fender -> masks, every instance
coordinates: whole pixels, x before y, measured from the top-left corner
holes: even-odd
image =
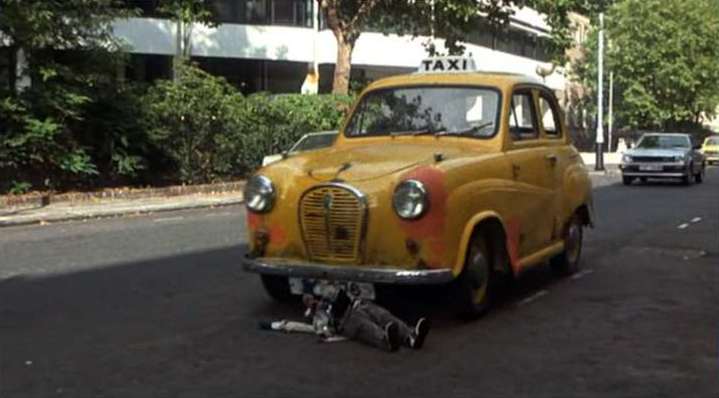
[[[483,222],[491,219],[499,222],[508,239],[506,224],[503,218],[496,211],[483,211],[472,216],[466,224],[462,234],[460,244],[458,249],[459,251],[456,264],[454,265],[453,272],[456,278],[462,271],[466,260],[466,255],[469,243],[476,226]],[[511,264],[513,269],[516,264]],[[509,242],[505,242],[506,245],[509,245]]]

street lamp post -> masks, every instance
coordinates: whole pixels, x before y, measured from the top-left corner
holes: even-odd
[[[614,74],[612,70],[609,76],[609,86],[608,121],[608,147],[607,152],[613,152],[612,148],[613,136],[612,138],[613,130],[613,94],[614,78]]]
[[[599,17],[600,23],[599,38],[598,61],[598,97],[597,101],[598,107],[596,137],[596,150],[595,171],[604,171],[603,145],[604,141],[603,130],[603,70],[604,36],[604,14],[600,13]]]

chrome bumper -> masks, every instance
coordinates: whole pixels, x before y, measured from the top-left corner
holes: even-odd
[[[659,162],[655,163],[623,163],[618,166],[622,172],[623,176],[632,177],[637,177],[680,178],[687,175],[687,167],[682,163],[674,163]],[[641,170],[641,168],[647,166],[658,167],[660,170]]]
[[[268,275],[314,279],[394,284],[415,285],[445,284],[453,280],[454,276],[451,269],[413,270],[390,268],[383,268],[359,266],[335,265],[319,264],[281,258],[254,258],[244,257],[243,262],[243,267],[246,271],[256,273]]]
[[[663,178],[661,177],[670,178],[681,178],[687,175],[684,173],[660,172],[658,171],[656,172],[623,172],[623,176],[632,177],[654,177]]]

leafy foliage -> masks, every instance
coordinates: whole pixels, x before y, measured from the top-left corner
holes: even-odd
[[[614,71],[616,103],[622,106],[615,106],[617,120],[620,125],[636,129],[694,129],[699,127],[703,117],[713,115],[719,105],[719,48],[719,3],[713,0],[623,0],[610,8],[606,20],[607,49],[605,54],[606,74]],[[597,67],[597,41],[595,32],[587,41],[584,61],[575,68],[579,78],[596,93]]]
[[[233,126],[231,102],[235,91],[224,79],[214,77],[199,69],[185,64],[177,64],[176,81],[160,81],[148,91],[144,101],[149,107],[146,121],[149,128],[150,138],[162,148],[178,165],[178,177],[184,182],[190,183],[214,179],[218,174],[218,160],[217,145],[220,138],[229,134]]]
[[[209,74],[191,65],[181,65],[176,81],[160,81],[149,90],[143,102],[149,105],[145,123],[149,130],[152,141],[175,162],[178,171],[175,177],[184,182],[191,183],[204,182],[247,174],[255,170],[261,163],[263,156],[287,149],[303,134],[314,131],[337,129],[350,100],[350,97],[294,95],[276,95],[260,94],[244,97],[223,79]]]
[[[112,34],[111,23],[116,19],[135,15],[122,7],[119,1],[105,0],[29,1],[3,0],[0,16],[0,31],[6,34],[10,54],[21,52],[26,56],[28,64],[21,78],[29,78],[32,84],[21,91],[7,84],[0,87],[0,191],[30,186],[50,188],[58,184],[88,184],[102,172],[98,164],[103,155],[94,148],[103,143],[94,138],[95,111],[102,108],[102,98],[116,98],[123,96],[122,85],[116,78],[118,69],[123,61],[120,46]],[[116,136],[117,111],[109,110],[104,133],[110,136]],[[117,153],[108,153],[107,158],[117,157]],[[125,166],[121,173],[131,172]]]
[[[246,98],[238,118],[243,133],[240,137],[240,147],[237,151],[239,167],[237,171],[242,174],[249,173],[261,165],[262,159],[265,155],[281,152],[288,149],[304,134],[309,132],[333,130],[338,129],[346,112],[349,108],[352,98],[348,96],[336,95],[305,95],[293,94],[274,96],[263,94],[256,94]]]

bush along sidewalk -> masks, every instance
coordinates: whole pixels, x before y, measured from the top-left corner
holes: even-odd
[[[352,100],[351,96],[286,94],[278,95],[263,93],[244,96],[223,78],[213,76],[190,64],[178,66],[176,80],[160,80],[145,89],[127,84],[116,86],[107,94],[97,93],[83,97],[83,103],[77,106],[79,116],[64,124],[55,123],[53,118],[43,118],[41,111],[30,98],[6,100],[0,107],[0,127],[10,131],[0,138],[0,194],[18,194],[37,190],[55,192],[74,190],[91,190],[104,187],[141,185],[198,184],[235,180],[251,173],[259,167],[263,156],[284,150],[307,132],[338,129],[344,115]],[[33,117],[17,118],[23,111]],[[63,143],[72,142],[71,150]]]

